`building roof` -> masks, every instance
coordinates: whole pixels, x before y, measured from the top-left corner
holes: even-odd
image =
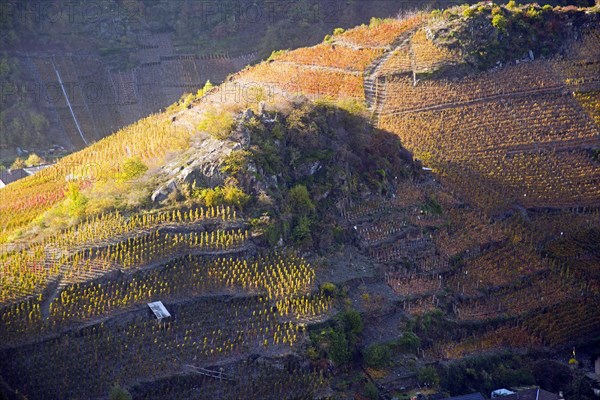
[[[517,393],[505,396],[502,397],[502,400],[557,400],[560,398],[559,395],[537,388],[539,389],[529,389],[521,391]]]
[[[491,395],[494,397],[505,396],[515,394],[515,392],[509,390],[504,388],[500,389],[498,389],[493,391]]]
[[[481,393],[477,392],[478,393],[475,393],[464,395],[452,397],[446,400],[485,400],[485,399]]]
[[[5,185],[7,185],[13,182],[23,178],[29,176],[25,171],[24,169],[17,169],[13,170],[6,170],[0,171],[0,182],[1,182]]]
[[[49,167],[53,165],[54,164],[45,164],[41,165],[32,167],[28,167],[24,168],[24,171],[29,175],[33,175],[38,172]]]
[[[165,318],[171,317],[171,315],[167,310],[161,301],[155,301],[157,302],[148,303],[149,308],[151,309],[158,320]]]

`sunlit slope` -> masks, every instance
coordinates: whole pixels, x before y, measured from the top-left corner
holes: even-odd
[[[435,39],[432,33],[440,23],[440,16],[418,15],[399,21],[385,21],[370,27],[365,26],[333,35],[323,45],[276,54],[268,61],[243,71],[231,78],[230,84],[249,87],[262,86],[265,98],[301,95],[309,97],[354,98],[365,102],[373,112],[374,121],[380,128],[396,133],[409,150],[427,166],[435,169],[467,199],[491,212],[501,211],[515,204],[530,208],[559,208],[597,205],[599,197],[600,169],[592,151],[600,145],[597,109],[598,78],[600,74],[598,33],[593,24],[583,29],[582,38],[573,42],[566,41],[561,54],[540,55],[532,53],[534,60],[524,50],[525,58],[515,49],[515,58],[482,72],[475,71],[464,44],[448,46]],[[577,11],[556,9],[552,17],[561,22]],[[528,7],[521,7],[527,16]]]
[[[386,52],[398,36],[414,28],[423,18],[419,16],[404,20],[377,20],[370,26],[362,26],[334,36],[331,42],[309,48],[280,53],[272,60],[250,68],[236,75],[226,83],[204,99],[206,103],[231,104],[239,108],[242,103],[252,102],[258,99],[256,92],[259,88],[265,100],[272,100],[278,95],[308,95],[364,99],[363,75],[366,69]],[[189,137],[195,130],[195,126],[177,127],[166,114],[159,114],[145,119],[122,130],[83,150],[61,160],[57,165],[47,169],[34,176],[19,181],[0,191],[0,243],[15,237],[14,233],[24,228],[50,208],[63,200],[70,181],[83,190],[118,181],[124,163],[130,158],[139,158],[144,164],[153,166],[160,165],[167,153],[187,147]],[[231,82],[235,85],[249,85],[252,90],[230,90]]]
[[[399,41],[407,39],[410,34],[429,17],[424,14],[417,14],[404,19],[373,20],[369,26],[364,25],[347,31],[337,31],[326,38],[324,43],[313,47],[275,53],[268,61],[247,69],[235,75],[235,81],[241,85],[265,85],[270,95],[305,96],[313,99],[320,97],[365,99],[365,91],[369,89],[368,77],[378,65],[389,57]]]
[[[155,115],[142,120],[88,147],[61,160],[55,165],[42,171],[35,175],[16,182],[0,190],[0,242],[6,241],[14,232],[30,223],[54,205],[63,200],[69,184],[78,186],[82,190],[96,188],[101,191],[103,185],[113,185],[127,180],[122,167],[128,160],[137,158],[147,165],[158,165],[163,161],[166,154],[187,147],[190,133],[174,125],[163,115]]]
[[[445,71],[466,63],[465,49],[456,45],[448,46],[434,39],[431,32],[444,22],[443,17],[421,13],[397,20],[380,20],[346,31],[337,31],[321,44],[313,47],[275,53],[269,60],[231,76],[226,83],[209,94],[201,102],[221,104],[237,104],[259,100],[275,101],[279,95],[290,98],[295,96],[345,98],[365,101],[379,127],[397,133],[407,148],[428,166],[436,169],[468,199],[491,211],[517,203],[527,207],[570,207],[597,204],[599,171],[589,150],[599,146],[597,102],[599,67],[598,29],[586,29],[582,39],[567,46],[569,50],[562,56],[549,56],[533,61],[504,65],[485,72],[446,76]],[[68,178],[85,188],[100,175],[114,178],[128,158],[138,157],[146,164],[157,165],[167,152],[185,147],[185,139],[195,127],[184,133],[163,114],[144,120],[78,153],[64,159],[58,165],[0,191],[0,241],[5,241],[63,198]]]

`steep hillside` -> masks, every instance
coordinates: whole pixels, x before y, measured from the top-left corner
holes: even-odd
[[[117,382],[138,398],[197,398],[199,387],[208,398],[326,398],[376,394],[389,398],[426,385],[454,394],[544,382],[538,358],[569,358],[573,347],[593,346],[600,334],[600,230],[598,82],[600,66],[598,9],[481,4],[372,22],[347,31],[339,29],[315,47],[273,53],[268,60],[232,75],[219,87],[206,86],[191,97],[65,158],[55,166],[0,190],[1,290],[0,373],[6,385],[33,398],[100,398]],[[154,322],[145,303],[161,299],[174,317],[167,322]],[[567,368],[566,393],[576,393],[578,372]]]
[[[17,154],[16,147],[45,153],[51,145],[63,145],[69,152],[80,149],[152,113],[158,112],[189,93],[194,93],[208,81],[219,84],[231,73],[267,57],[273,50],[311,45],[320,41],[326,33],[337,27],[346,27],[367,21],[372,16],[382,17],[394,15],[401,6],[390,0],[379,0],[369,7],[360,2],[311,1],[291,4],[267,1],[229,0],[219,2],[177,1],[130,1],[102,0],[89,5],[84,1],[57,0],[50,5],[44,0],[36,0],[23,3],[8,1],[1,5],[4,35],[0,39],[0,82],[3,88],[3,96],[0,102],[0,161],[8,166]],[[61,85],[65,90],[68,101],[62,93]]]

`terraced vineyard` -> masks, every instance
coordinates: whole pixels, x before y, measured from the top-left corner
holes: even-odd
[[[419,366],[507,349],[563,352],[600,336],[600,252],[600,191],[598,84],[600,57],[596,14],[565,8],[533,7],[526,12],[562,13],[561,18],[590,18],[590,23],[571,35],[557,54],[504,60],[483,68],[475,62],[488,54],[467,52],[468,46],[445,35],[458,23],[469,23],[469,13],[516,13],[509,7],[486,4],[474,8],[458,7],[459,14],[416,13],[401,19],[380,20],[349,30],[338,29],[318,46],[274,53],[269,60],[230,76],[226,83],[121,131],[0,192],[0,242],[8,245],[0,254],[0,357],[3,361],[2,377],[8,385],[36,399],[104,397],[114,382],[121,382],[138,398],[198,398],[198,387],[214,398],[244,398],[249,393],[266,398],[311,398],[327,392],[329,373],[367,362],[372,346],[386,342],[395,351],[404,336],[422,334],[422,342],[382,369],[411,364],[406,385],[418,385],[414,354]],[[161,299],[173,317],[161,323],[153,320],[146,303]],[[95,206],[86,218],[74,211],[83,194]],[[56,223],[57,215],[71,217],[51,233],[45,223]],[[132,200],[145,186],[153,188],[139,196],[147,202]],[[366,381],[377,383],[377,370]]]
[[[291,253],[270,253],[254,256],[247,230],[236,228],[235,210],[220,208],[177,210],[126,217],[118,213],[93,218],[31,248],[3,255],[4,264],[12,269],[3,271],[3,279],[14,277],[3,285],[2,325],[0,332],[3,344],[2,356],[10,370],[28,369],[28,375],[4,376],[14,385],[34,397],[92,396],[106,393],[113,381],[131,382],[154,375],[158,364],[163,376],[180,373],[183,365],[205,365],[226,359],[238,360],[251,352],[279,352],[294,348],[306,335],[305,324],[323,319],[331,311],[332,299],[316,292],[314,269],[303,259]],[[158,324],[148,318],[146,303],[160,298],[175,316],[168,324]],[[36,357],[60,361],[60,372],[51,364],[34,361]],[[61,256],[55,261],[49,261],[46,249],[53,249]],[[92,240],[95,233],[109,241],[103,246]],[[64,380],[53,380],[58,372]],[[147,367],[139,368],[136,363],[144,363]],[[119,362],[111,357],[119,353]],[[110,369],[115,363],[123,367]],[[120,236],[109,236],[111,231]],[[48,281],[48,289],[42,290]],[[106,371],[100,374],[90,371]]]

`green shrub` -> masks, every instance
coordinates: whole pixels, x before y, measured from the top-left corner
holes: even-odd
[[[352,115],[364,115],[367,111],[365,103],[352,98],[344,98],[338,100],[333,103],[333,105],[347,112]]]
[[[372,382],[368,382],[365,386],[364,391],[364,393],[366,397],[372,400],[377,400],[379,397],[378,389],[377,388]]]
[[[179,102],[180,106],[181,109],[185,109],[189,107],[195,98],[196,97],[192,94],[190,93],[186,93],[182,95]]]
[[[313,346],[309,346],[306,351],[306,355],[309,359],[314,361],[318,359],[320,355],[318,350]]]
[[[198,98],[198,99],[202,97],[207,93],[214,88],[214,86],[209,79],[207,81],[202,89],[199,89],[196,94],[196,98]]]
[[[225,204],[239,208],[243,208],[247,203],[250,199],[250,196],[241,189],[236,186],[232,185],[227,185],[221,189],[221,193],[222,191],[223,200]]]
[[[198,130],[206,132],[218,140],[224,140],[229,137],[233,129],[235,121],[232,114],[224,110],[220,110],[213,108],[209,108],[205,113],[202,120],[198,126]]]
[[[365,350],[363,355],[365,364],[370,367],[381,368],[389,365],[391,360],[391,354],[389,346],[384,344],[376,344],[370,346]]]
[[[476,11],[474,8],[468,7],[463,11],[462,15],[466,18],[471,18],[475,15]]]
[[[438,18],[442,16],[442,10],[438,9],[435,9],[431,11],[430,15],[434,18]]]
[[[423,213],[435,215],[440,215],[444,212],[443,211],[442,207],[436,199],[431,197],[428,197],[425,202],[420,209],[424,212]]]
[[[340,35],[344,33],[345,31],[345,29],[343,28],[335,28],[333,32],[334,37],[336,35]]]
[[[419,384],[423,385],[427,387],[435,387],[439,385],[440,379],[435,368],[431,367],[426,367],[419,370],[418,377]]]
[[[24,160],[19,157],[17,157],[10,167],[11,171],[12,170],[18,169],[26,167],[26,165],[25,160]]]
[[[404,332],[402,336],[394,342],[394,345],[398,347],[401,351],[415,351],[419,348],[421,343],[420,339],[417,335],[412,332]]]
[[[207,188],[193,189],[192,196],[198,199],[207,207],[226,205],[242,208],[247,204],[251,197],[238,187],[232,184],[226,184],[224,187],[218,186],[214,188]]]
[[[330,297],[334,296],[337,292],[338,288],[335,284],[330,282],[326,282],[321,285],[320,290],[321,294]]]
[[[32,167],[41,165],[45,163],[45,160],[36,154],[32,152],[29,156],[25,162],[26,166],[28,167]]]
[[[132,396],[127,390],[122,388],[118,385],[114,385],[111,389],[109,396],[109,400],[132,400]]]
[[[66,197],[67,201],[65,203],[67,210],[68,214],[72,217],[81,217],[85,215],[86,206],[89,200],[80,192],[79,187],[76,183],[69,183],[66,193]]]
[[[351,352],[349,347],[349,343],[345,333],[343,329],[336,328],[330,332],[330,349],[329,354],[332,361],[337,365],[341,365],[346,363],[351,360]]]
[[[286,53],[287,53],[287,50],[274,50],[276,51],[272,51],[271,55],[268,57],[267,61],[271,61],[275,60]]]
[[[120,176],[120,180],[125,181],[132,180],[139,177],[145,173],[149,168],[137,157],[133,157],[128,159],[127,159],[123,165],[123,171]]]
[[[505,32],[507,27],[508,27],[508,22],[505,16],[500,14],[497,14],[493,16],[492,21],[492,25],[497,29],[502,32]]]
[[[525,14],[528,18],[536,20],[540,20],[541,18],[542,11],[532,6],[528,8]]]
[[[229,175],[235,176],[241,171],[247,167],[251,153],[245,150],[241,150],[237,151],[234,151],[224,158],[223,162],[223,166],[220,168],[221,172],[231,174]]]
[[[311,231],[312,233],[312,227],[313,223],[312,223],[311,219],[304,215],[299,217],[297,222],[293,229],[292,234],[292,238],[297,244],[305,243],[309,242],[312,238]]]
[[[332,35],[327,34],[324,38],[323,42],[327,44],[331,43],[333,42],[333,38]]]
[[[214,188],[208,188],[196,189],[194,194],[196,198],[197,198],[203,202],[205,206],[210,207],[221,205],[223,204],[223,195],[221,187],[216,187]]]
[[[382,24],[385,20],[381,18],[373,17],[372,17],[369,24],[369,28],[374,28]]]
[[[289,201],[291,209],[299,214],[304,215],[310,214],[315,208],[315,206],[311,199],[306,186],[302,185],[296,185],[288,192]]]

